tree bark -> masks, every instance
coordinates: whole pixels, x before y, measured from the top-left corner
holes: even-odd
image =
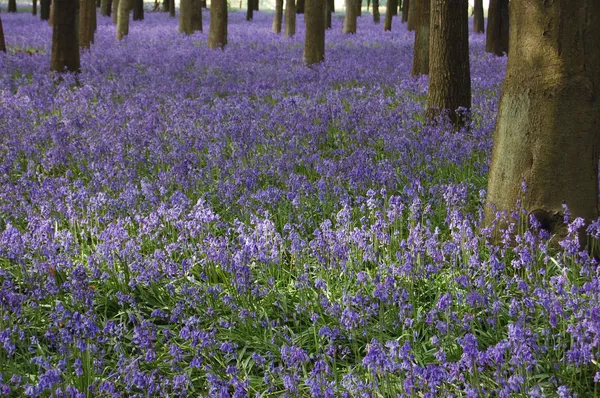
[[[50,16],[50,0],[40,0],[40,19],[43,20],[48,20]]]
[[[8,12],[11,13],[16,13],[17,11],[17,9],[16,0],[8,0]]]
[[[254,0],[247,0],[247,6],[246,21],[251,21],[253,18],[254,5],[253,7]]]
[[[305,8],[305,0],[297,0],[296,7],[296,13],[299,14],[304,14]]]
[[[275,3],[275,9],[272,27],[273,32],[277,34],[281,33],[282,24],[283,10],[283,0],[276,0]]]
[[[37,16],[37,0],[32,0],[32,14],[33,16]]]
[[[252,5],[253,3],[253,10],[255,11],[259,11],[259,0],[253,0]]]
[[[207,8],[207,4],[206,0],[200,0],[201,8],[205,9]]]
[[[210,10],[210,20],[208,45],[211,49],[224,48],[227,43],[227,25],[228,21],[227,8],[227,0],[212,0]]]
[[[50,11],[49,15],[48,24],[49,26],[53,26],[54,18],[55,1],[53,0],[52,0],[50,6]]]
[[[53,0],[54,16],[52,35],[51,65],[50,70],[61,73],[66,71],[71,72],[80,72],[79,27],[79,0]]]
[[[419,0],[410,0],[409,3],[407,19],[407,29],[410,31],[415,31],[416,27],[416,20],[415,9],[417,5],[417,2],[421,1]]]
[[[473,23],[473,29],[475,33],[485,33],[484,21],[484,17],[483,0],[474,0]]]
[[[598,162],[600,143],[600,10],[595,2],[584,0],[533,2],[529,0],[511,0],[510,37],[507,71],[500,102],[490,169],[485,219],[488,226],[494,219],[494,207],[501,211],[514,209],[518,199],[529,214],[535,216],[544,228],[560,236],[564,234],[563,215],[563,204],[567,205],[573,218],[580,217],[589,222],[598,218]],[[584,244],[583,233],[580,229],[580,243]],[[521,187],[523,181],[526,185],[525,192]]]
[[[391,31],[392,29],[392,20],[393,12],[392,8],[393,4],[393,0],[387,0],[386,5],[386,12],[384,22],[384,31]]]
[[[79,38],[79,43],[80,47],[89,49],[91,44],[94,42],[94,36],[95,28],[93,19],[95,15],[96,10],[95,5],[95,0],[81,0],[80,3]]]
[[[116,30],[116,39],[121,40],[128,35],[129,29],[129,9],[130,11],[129,2],[130,0],[120,0],[118,8],[118,18]]]
[[[5,43],[2,21],[0,17],[0,52],[5,52],[6,54],[6,47]]]
[[[175,0],[169,0],[169,16],[173,18],[177,15],[176,14]]]
[[[494,53],[496,56],[501,56],[508,52],[509,40],[509,23],[508,0],[490,0],[488,12],[488,22],[486,40],[486,52]]]
[[[326,0],[327,3],[326,8],[327,6],[326,19],[326,28],[331,30],[332,26],[332,15],[335,11],[335,5],[334,0]]]
[[[402,6],[402,15],[401,22],[404,23],[408,22],[410,0],[404,0]]]
[[[358,7],[357,4],[359,0],[345,0],[346,6],[346,10],[344,22],[343,33],[350,34],[355,34],[356,32]]]
[[[379,0],[373,0],[373,10],[372,8],[373,16],[373,22],[376,24],[380,23],[380,15],[379,4]]]
[[[457,108],[464,108],[468,111],[471,107],[471,86],[469,58],[468,0],[431,0],[431,18],[429,56],[430,61],[429,70],[430,75],[428,104],[426,117],[430,121],[435,121],[442,113],[446,114],[454,125],[459,126],[464,124],[466,115],[457,114]]]
[[[414,9],[415,19],[415,25],[416,31],[415,35],[414,54],[412,70],[412,75],[415,76],[429,73],[429,58],[430,14],[430,0],[412,0],[416,4]]]
[[[102,0],[101,5],[101,15],[106,16],[111,16],[111,12],[112,0]]]
[[[179,33],[184,33],[188,35],[192,34],[196,31],[202,31],[202,9],[200,0],[181,0],[180,3],[179,28]]]
[[[398,2],[397,0],[389,0],[390,4],[392,8],[392,16],[397,16],[397,12]]]
[[[362,0],[355,0],[356,2],[356,14],[357,16],[361,16],[362,14]]]
[[[296,19],[295,0],[286,0],[285,19],[285,31],[284,33],[286,37],[291,37],[295,35],[296,25]]]
[[[162,5],[162,11],[165,12],[169,12],[170,6],[170,0],[163,0]]]
[[[305,0],[305,18],[306,32],[303,59],[309,65],[317,64],[323,61],[325,56],[325,10],[326,0]]]
[[[112,8],[113,6],[112,14],[112,18],[113,24],[117,24],[119,8],[119,4],[121,0],[112,0]]]
[[[134,21],[143,20],[144,18],[144,1],[142,0],[133,0],[133,19]]]

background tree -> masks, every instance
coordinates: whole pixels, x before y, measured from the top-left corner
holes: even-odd
[[[224,48],[227,43],[227,0],[211,0],[210,15],[210,23],[209,30],[208,45],[211,49]]]
[[[391,31],[392,29],[392,23],[393,13],[392,6],[393,8],[393,3],[391,0],[387,0],[386,5],[386,12],[384,22],[384,31]]]
[[[508,0],[490,0],[488,12],[488,22],[486,40],[486,51],[501,56],[506,53],[508,53],[509,39],[509,23]]]
[[[254,4],[254,0],[247,0],[247,4],[246,21],[251,21],[253,18]]]
[[[40,0],[40,19],[43,20],[48,20],[50,16],[50,0]]]
[[[112,18],[113,24],[117,24],[118,17],[118,13],[120,0],[112,0],[112,8],[113,6],[112,14]]]
[[[51,1],[50,6],[50,12],[49,14],[48,25],[51,26],[53,25],[54,19],[55,1]]]
[[[117,40],[121,40],[128,34],[129,30],[129,13],[130,9],[129,2],[132,0],[119,0],[118,16],[118,20],[116,30],[116,36]]]
[[[296,13],[299,14],[304,14],[305,8],[305,0],[297,0],[296,7]]]
[[[483,0],[474,0],[473,21],[473,29],[475,33],[485,33],[484,21],[484,17]]]
[[[184,33],[188,35],[192,34],[196,31],[202,31],[202,11],[201,4],[200,0],[181,0],[180,3],[179,26],[179,32]]]
[[[356,33],[358,7],[357,3],[361,0],[345,0],[346,5],[346,9],[344,22],[343,33],[349,33],[353,34]]]
[[[427,119],[431,121],[438,117],[443,112],[447,112],[452,124],[460,124],[465,120],[457,115],[456,110],[460,107],[471,109],[471,86],[469,58],[468,0],[431,0],[431,6],[429,60],[429,94],[427,112]]]
[[[420,0],[413,0],[409,2],[407,20],[407,29],[410,31],[415,31],[416,25],[416,17],[415,10],[417,3]]]
[[[295,0],[286,0],[285,17],[285,37],[291,37],[295,35],[296,25],[296,19]]]
[[[356,14],[357,16],[361,16],[362,14],[362,0],[355,0],[356,8]]]
[[[8,12],[16,13],[17,11],[17,9],[16,0],[8,0]]]
[[[0,52],[5,52],[6,54],[6,48],[4,34],[3,30],[2,21],[0,17]]]
[[[80,0],[79,38],[79,43],[80,47],[85,48],[90,48],[90,45],[94,42],[95,22],[96,7],[95,6],[95,0]]]
[[[252,6],[253,4],[253,10],[255,11],[259,11],[259,1],[261,0],[253,0]]]
[[[326,0],[305,0],[305,17],[306,33],[305,38],[304,53],[303,57],[305,62],[310,65],[322,62],[324,60],[325,52],[325,8]]]
[[[170,0],[163,0],[162,5],[162,11],[165,12],[169,12],[170,8]]]
[[[276,0],[275,3],[275,10],[273,20],[272,29],[274,33],[279,34],[281,31],[282,24],[283,10],[283,0]]]
[[[177,15],[176,14],[175,0],[169,0],[169,16],[173,18]]]
[[[80,64],[79,35],[78,27],[79,23],[79,0],[53,0],[54,16],[52,35],[51,64],[50,69],[60,73],[67,71],[72,72],[80,72]]]
[[[101,0],[101,7],[100,11],[101,15],[106,16],[111,16],[111,12],[112,0]]]
[[[410,19],[410,12],[414,12],[415,24],[415,36],[414,53],[412,71],[413,76],[429,73],[429,58],[430,14],[430,0],[414,0],[410,2],[415,4],[414,9],[408,13]]]
[[[563,221],[563,202],[567,205],[573,217],[581,217],[588,221],[598,219],[598,159],[600,148],[600,8],[595,2],[584,0],[533,2],[529,0],[512,0],[510,18],[511,28],[507,71],[500,103],[489,176],[487,200],[488,204],[485,215],[488,222],[494,218],[492,207],[502,210],[512,210],[519,199],[526,210],[537,218],[545,229],[560,235]],[[521,187],[523,181],[527,185],[524,193]]]
[[[397,16],[397,14],[398,0],[387,0],[389,1],[392,13],[392,16]]]
[[[32,0],[32,14],[33,16],[37,16],[37,0]]]
[[[144,1],[142,0],[133,0],[133,19],[134,21],[143,20],[144,18]]]
[[[326,28],[331,30],[332,26],[332,15],[335,11],[335,4],[334,0],[326,0],[327,3],[326,8],[327,6],[326,19],[327,19],[326,24]]]
[[[208,8],[207,7],[207,3],[206,0],[201,0],[200,3],[201,3],[201,7],[204,9]]]
[[[404,0],[402,4],[402,17],[401,22],[405,23],[408,21],[409,9],[410,0]]]
[[[380,15],[379,4],[379,0],[373,0],[373,11],[372,9],[373,16],[373,20],[375,24],[381,23],[380,22]]]

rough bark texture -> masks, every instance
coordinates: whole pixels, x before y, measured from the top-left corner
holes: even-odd
[[[128,34],[129,30],[129,0],[120,0],[118,10],[118,18],[116,30],[116,39],[121,40]]]
[[[358,5],[357,6],[358,0],[345,0],[346,6],[346,10],[344,22],[343,33],[348,33],[352,34],[356,33]]]
[[[8,0],[8,12],[16,13],[17,11],[17,9],[16,0]]]
[[[6,52],[6,48],[4,36],[1,17],[0,20],[0,51],[2,52]]]
[[[429,58],[430,14],[430,0],[412,0],[415,5],[414,10],[413,10],[415,18],[415,35],[414,54],[412,70],[412,75],[429,74]]]
[[[118,13],[120,0],[112,0],[112,8],[113,6],[112,14],[112,18],[113,24],[117,24],[118,17]]]
[[[50,0],[40,0],[40,19],[43,20],[48,20],[50,16]]]
[[[169,16],[174,18],[176,15],[176,13],[175,0],[170,0],[169,3]]]
[[[144,18],[144,1],[142,0],[133,0],[133,19],[134,21],[143,20]]]
[[[304,14],[305,8],[305,0],[297,0],[296,7],[296,13],[299,14]]]
[[[246,21],[251,21],[253,18],[254,5],[253,7],[254,0],[247,0],[247,6]]]
[[[79,25],[79,0],[53,0],[54,14],[54,19],[52,35],[51,71],[62,72],[80,72]]]
[[[273,32],[277,34],[281,33],[282,24],[283,10],[283,0],[276,0],[275,3],[275,10],[273,19],[272,28]]]
[[[32,14],[33,16],[37,16],[37,0],[32,0]]]
[[[95,23],[94,19],[96,10],[95,5],[95,0],[81,0],[80,3],[79,36],[79,43],[80,47],[85,48],[90,48],[90,46],[94,41]]]
[[[486,51],[501,56],[508,52],[509,40],[509,23],[508,0],[490,0],[488,12],[488,22],[486,40]]]
[[[519,198],[527,212],[537,217],[544,228],[560,235],[563,230],[563,203],[567,205],[573,217],[581,217],[587,221],[598,219],[598,162],[600,139],[600,7],[592,0],[558,0],[551,2],[533,2],[529,0],[511,0],[511,30],[507,71],[500,103],[489,176],[486,215],[487,224],[494,218],[493,206],[500,210],[513,210]],[[527,187],[522,193],[521,185],[524,180]]]
[[[322,62],[324,60],[325,48],[325,10],[326,0],[305,0],[305,17],[306,33],[305,38],[304,53],[303,57],[305,62],[310,65]]]
[[[373,0],[373,11],[372,9],[373,16],[373,20],[375,24],[381,23],[380,22],[380,15],[379,4],[379,0]]]
[[[430,77],[429,84],[429,93],[427,113],[427,119],[431,121],[438,117],[443,112],[447,113],[452,123],[458,125],[464,124],[465,119],[455,112],[460,107],[471,109],[471,86],[469,58],[468,0],[431,0],[431,18],[429,56],[430,61],[429,70]]]
[[[386,12],[384,22],[384,31],[391,31],[392,29],[392,16],[393,18],[392,9],[392,1],[388,0],[387,0],[386,5]]]
[[[200,0],[181,0],[180,3],[179,26],[179,32],[184,33],[188,35],[192,34],[196,31],[202,31],[202,11],[201,4]]]
[[[473,23],[473,31],[476,33],[485,33],[484,20],[484,15],[483,0],[474,0]]]
[[[416,25],[416,19],[417,17],[415,13],[415,9],[419,0],[411,0],[409,3],[408,9],[407,24],[407,29],[410,31],[415,31]]]
[[[210,15],[210,24],[209,31],[208,46],[212,49],[224,48],[227,43],[227,25],[228,21],[227,8],[227,0],[211,0]]]
[[[404,0],[402,6],[402,17],[401,22],[405,23],[408,22],[410,0]]]
[[[291,37],[295,35],[296,27],[296,19],[295,0],[286,0],[285,19],[285,37]]]
[[[101,15],[106,16],[111,16],[111,12],[112,0],[102,0],[101,5],[101,12],[100,10]]]

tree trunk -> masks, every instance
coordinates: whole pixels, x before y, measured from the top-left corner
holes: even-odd
[[[367,12],[369,12],[370,8],[370,0],[367,0]]]
[[[101,15],[106,16],[111,16],[111,12],[112,0],[102,0],[101,5]]]
[[[50,0],[40,0],[40,19],[43,20],[48,20],[50,16]]]
[[[133,19],[134,21],[143,20],[144,18],[144,1],[142,0],[133,0]]]
[[[192,34],[196,31],[202,31],[202,9],[200,0],[181,0],[180,3],[179,28],[179,33],[184,33],[188,35]]]
[[[326,8],[327,6],[326,21],[326,28],[331,30],[332,26],[332,15],[335,11],[335,4],[334,0],[326,0],[327,3]]]
[[[471,109],[471,87],[469,57],[468,0],[432,0],[429,55],[430,62],[429,69],[430,78],[428,103],[426,116],[429,121],[433,121],[443,113],[446,113],[452,123],[458,126],[463,125],[465,121],[464,115],[457,114],[456,110],[460,108]]]
[[[91,44],[94,42],[94,32],[95,30],[93,18],[96,12],[95,5],[95,0],[81,0],[80,3],[79,36],[79,43],[80,47],[89,49]]]
[[[296,17],[295,0],[286,0],[285,19],[285,33],[284,31],[286,37],[291,37],[295,35]]]
[[[169,12],[170,6],[170,0],[163,0],[162,5],[162,11],[165,12]]]
[[[112,14],[112,18],[113,24],[117,25],[118,16],[119,4],[121,0],[112,0],[112,8],[113,6]]]
[[[212,0],[210,10],[210,21],[208,42],[208,46],[212,49],[224,48],[227,43],[227,25],[228,21],[227,8],[227,0]]]
[[[528,214],[536,217],[544,229],[559,236],[564,235],[563,204],[567,205],[572,217],[580,217],[588,222],[598,218],[598,161],[600,145],[600,35],[600,9],[595,2],[584,0],[533,2],[529,0],[512,0],[510,18],[511,27],[507,71],[500,102],[490,169],[485,219],[488,226],[494,219],[493,206],[500,210],[513,210],[518,199]],[[584,230],[580,230],[580,244],[586,244],[581,240]],[[522,190],[522,182],[526,183],[526,190]]]
[[[200,0],[201,8],[205,9],[207,8],[207,4],[206,0]]]
[[[397,11],[398,1],[396,0],[389,0],[391,4],[390,4],[392,8],[392,16],[397,16]]]
[[[352,34],[356,33],[358,5],[357,7],[357,3],[361,0],[345,0],[346,4],[346,10],[344,22],[343,33],[349,34],[348,33]]]
[[[16,14],[17,10],[16,0],[8,0],[8,12],[11,13],[11,12]]]
[[[52,0],[50,6],[50,10],[48,22],[49,26],[53,26],[54,18],[55,1],[53,0]]]
[[[475,33],[485,33],[484,21],[484,17],[483,0],[474,0],[473,23],[473,29]]]
[[[392,14],[393,10],[392,9],[393,4],[393,0],[387,0],[386,5],[386,10],[384,22],[384,31],[391,31],[392,29]]]
[[[0,17],[0,52],[5,52],[6,54],[6,47],[5,43],[2,21]]]
[[[410,0],[404,0],[402,6],[402,15],[401,22],[404,23],[408,22]]]
[[[508,52],[509,40],[509,23],[508,0],[490,0],[488,12],[488,22],[486,40],[486,51],[501,56]]]
[[[169,0],[169,16],[173,18],[177,15],[176,14],[175,0]]]
[[[259,0],[253,0],[253,10],[255,11],[259,11]]]
[[[276,0],[275,5],[275,10],[272,27],[273,32],[277,34],[281,33],[282,24],[283,8],[283,0]]]
[[[299,14],[304,14],[305,8],[305,0],[297,0],[296,7],[296,13]]]
[[[32,14],[33,16],[37,16],[37,0],[32,0]]]
[[[415,76],[429,73],[429,57],[430,13],[430,0],[413,0],[416,5],[414,9],[415,17],[415,25],[416,31],[415,35],[414,54],[412,71],[412,75]]]
[[[355,0],[356,2],[356,13],[357,17],[361,16],[362,14],[362,0]]]
[[[325,10],[326,0],[305,0],[305,18],[306,32],[303,59],[309,65],[320,63],[324,60],[325,50]]]
[[[121,40],[128,35],[129,29],[129,0],[120,0],[118,10],[118,20],[116,30],[116,39]]]
[[[52,35],[51,64],[50,70],[61,73],[66,71],[71,72],[80,72],[79,31],[78,32],[79,19],[79,0],[53,0],[54,16]]]
[[[254,5],[253,7],[254,0],[247,0],[247,6],[246,21],[251,21],[253,18]]]
[[[373,0],[373,20],[375,24],[381,23],[380,22],[380,17],[379,4],[379,0]]]
[[[416,20],[415,9],[417,5],[417,3],[421,0],[410,0],[409,3],[407,19],[407,29],[410,31],[415,31],[416,25]]]

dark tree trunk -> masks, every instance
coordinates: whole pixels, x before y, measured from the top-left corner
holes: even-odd
[[[96,0],[96,8],[102,7],[101,6],[101,0]]]
[[[379,4],[379,0],[373,0],[373,20],[376,24],[380,23],[380,17]]]
[[[133,20],[136,21],[143,20],[144,18],[144,1],[142,0],[133,0]]]
[[[16,0],[8,0],[8,12],[16,13],[17,11],[17,9]]]
[[[508,53],[509,39],[509,23],[508,0],[490,0],[488,12],[488,22],[486,40],[486,52],[494,53],[498,56]]]
[[[201,8],[207,9],[205,8],[207,8],[207,4],[206,0],[200,0]]]
[[[50,16],[50,0],[40,0],[40,19],[43,20],[48,20]]]
[[[402,6],[402,15],[401,22],[404,23],[408,22],[410,0],[404,0]]]
[[[169,12],[170,6],[170,0],[163,0],[162,5],[162,11],[165,12]]]
[[[362,15],[362,0],[356,0],[356,2],[357,14],[356,14],[358,17]]]
[[[500,211],[512,211],[518,199],[530,216],[536,217],[543,228],[561,239],[565,232],[563,203],[567,205],[572,218],[580,217],[589,222],[598,218],[598,163],[600,143],[600,8],[595,2],[584,0],[533,2],[529,0],[512,0],[510,16],[511,27],[507,71],[500,102],[489,175],[485,221],[489,226],[494,218],[494,207]],[[580,244],[586,244],[583,228],[580,233]],[[526,191],[521,190],[523,181],[526,185]]]
[[[359,7],[358,8],[357,4],[360,0],[345,0],[346,4],[346,10],[344,22],[343,33],[349,34],[348,33],[352,34],[356,33],[357,21],[357,15]]]
[[[296,25],[296,19],[295,0],[286,0],[285,19],[285,37],[291,37],[295,35]]]
[[[32,0],[32,14],[33,16],[37,16],[37,0]]]
[[[367,12],[369,12],[370,8],[370,0],[367,0]]]
[[[473,23],[473,29],[475,33],[485,33],[484,22],[484,17],[483,0],[474,0]]]
[[[255,11],[259,11],[259,0],[253,0],[253,10]]]
[[[320,63],[324,60],[325,54],[325,12],[326,0],[306,0],[305,18],[306,32],[304,50],[304,61],[309,65]]]
[[[469,58],[468,0],[431,0],[431,19],[429,57],[430,61],[429,70],[429,93],[427,111],[427,119],[433,121],[442,113],[446,113],[452,123],[458,126],[464,124],[466,115],[457,115],[456,109],[460,108],[471,109],[471,86]]]
[[[94,42],[94,35],[95,29],[94,18],[96,10],[95,5],[95,0],[81,0],[80,3],[79,36],[79,43],[80,47],[89,49],[91,44]]]
[[[184,33],[188,35],[192,34],[196,31],[202,31],[202,10],[200,0],[181,0],[180,4],[179,25],[179,32]]]
[[[169,16],[174,18],[176,15],[176,13],[175,0],[170,0],[169,3]]]
[[[106,16],[111,16],[111,12],[112,0],[101,0],[101,15]]]
[[[334,0],[327,0],[326,26],[327,30],[332,28],[332,15],[335,11],[335,5]]]
[[[210,17],[210,21],[208,42],[208,46],[212,49],[223,49],[227,43],[227,25],[228,21],[227,8],[227,0],[211,0]]]
[[[397,12],[398,2],[397,0],[389,0],[391,4],[390,4],[392,8],[392,16],[397,16]]]
[[[5,52],[6,54],[6,47],[5,43],[2,21],[0,17],[0,52]]]
[[[254,5],[253,7],[254,0],[247,0],[247,6],[246,21],[251,21],[253,18]]]
[[[431,6],[430,0],[413,0],[416,5],[414,9],[416,30],[415,36],[414,53],[412,72],[413,76],[429,73],[429,56],[430,4]]]
[[[51,71],[55,71],[61,73],[66,71],[71,72],[80,72],[79,34],[78,30],[79,20],[79,0],[53,0],[54,12],[54,17],[52,35]]]
[[[121,40],[128,35],[129,29],[129,12],[130,8],[129,3],[132,0],[120,0],[118,8],[118,20],[116,30],[116,39]]]
[[[416,19],[415,10],[417,3],[420,0],[410,0],[409,3],[407,21],[407,29],[410,31],[415,31],[416,25]]]
[[[50,6],[50,12],[48,22],[49,26],[52,26],[54,21],[54,14],[55,6],[55,2],[56,1],[52,0]]]
[[[387,0],[386,5],[386,10],[384,22],[384,31],[391,31],[392,29],[393,12],[392,8],[393,4],[393,0]]]
[[[121,0],[112,0],[112,18],[113,24],[117,24],[119,8],[119,4]]]
[[[304,14],[305,8],[305,0],[297,0],[296,7],[296,13],[299,14]]]
[[[275,9],[272,27],[273,32],[277,34],[281,33],[282,24],[283,10],[283,0],[276,0],[275,5]]]

